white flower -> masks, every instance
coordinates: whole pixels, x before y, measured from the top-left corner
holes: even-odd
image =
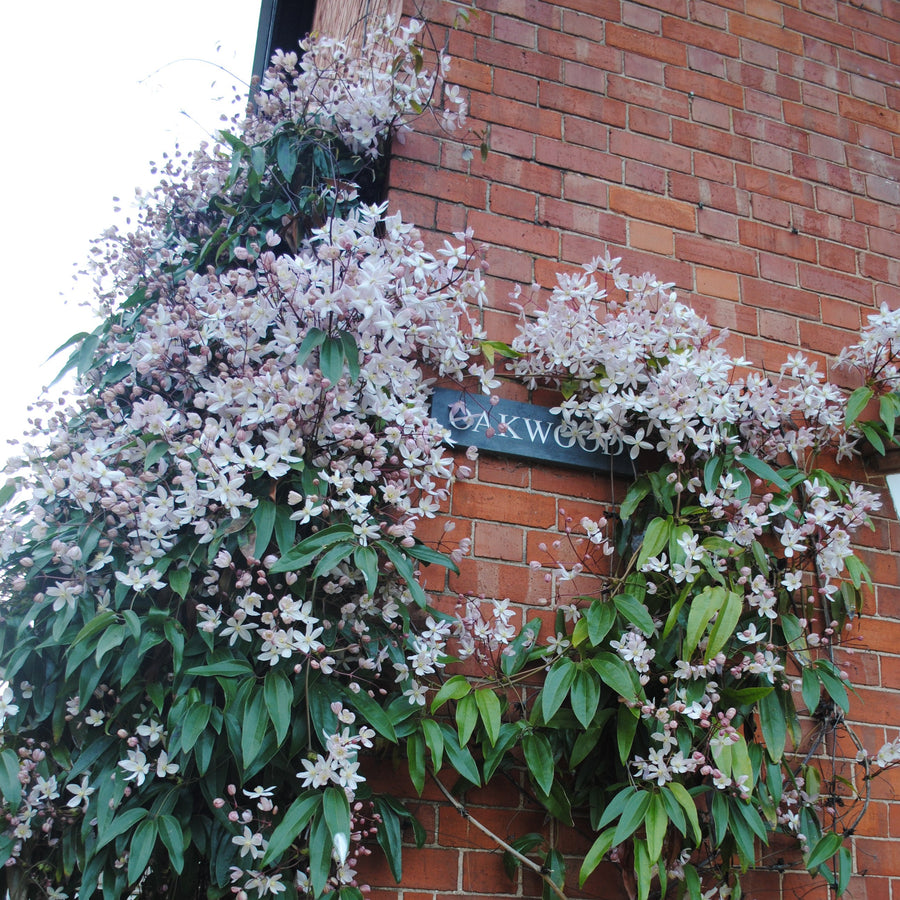
[[[242,834],[233,837],[232,842],[240,848],[240,856],[243,857],[249,854],[251,858],[255,860],[264,854],[264,839],[262,833],[253,833],[249,827],[245,825]]]
[[[96,789],[89,786],[89,776],[85,775],[82,779],[80,785],[67,785],[66,789],[74,795],[67,802],[67,807],[72,808],[78,807],[83,801],[85,811],[88,806],[88,798],[94,793]]]
[[[128,759],[119,761],[118,765],[124,770],[129,773],[125,779],[127,781],[134,780],[138,786],[141,786],[151,772],[151,765],[143,751],[139,750],[127,750]]]

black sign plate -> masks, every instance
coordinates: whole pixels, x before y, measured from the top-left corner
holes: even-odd
[[[633,475],[632,461],[627,454],[608,454],[597,449],[596,442],[585,441],[567,433],[561,415],[551,413],[547,407],[503,399],[492,406],[488,397],[450,389],[435,389],[432,401],[432,415],[451,432],[449,442],[453,445],[474,446],[487,451],[606,472],[612,471],[623,476]]]

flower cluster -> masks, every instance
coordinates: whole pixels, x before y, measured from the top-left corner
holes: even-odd
[[[14,694],[8,683],[0,685],[0,725],[12,736],[0,769],[20,774],[0,787],[11,812],[0,846],[11,866],[44,854],[42,890],[62,891],[82,873],[124,897],[139,883],[151,895],[184,865],[185,836],[201,826],[217,884],[246,896],[278,895],[289,880],[312,893],[355,883],[342,834],[370,837],[355,799],[366,783],[357,754],[422,709],[428,679],[444,668],[451,621],[417,612],[427,601],[414,573],[419,561],[455,563],[415,539],[418,522],[436,516],[455,476],[443,428],[429,413],[431,386],[437,380],[462,381],[478,346],[484,286],[469,233],[433,252],[401,216],[360,200],[353,177],[368,177],[387,140],[428,107],[448,63],[440,54],[436,73],[422,66],[418,24],[377,29],[358,58],[330,39],[308,40],[303,57],[279,52],[238,137],[226,135],[233,157],[215,148],[171,164],[132,235],[111,235],[95,264],[104,323],[74,351],[80,391],[65,408],[50,406],[11,467],[20,501],[4,511],[0,552],[8,599],[3,664],[8,676],[41,684],[41,692]],[[257,812],[219,815],[225,778],[243,790],[262,779],[279,787],[256,792]],[[84,823],[65,863],[58,854],[64,829],[77,820]],[[275,810],[311,803],[292,834]],[[317,857],[295,851],[326,826],[330,837]],[[464,102],[450,90],[449,127],[464,120]],[[379,711],[394,697],[400,702],[392,715]]]

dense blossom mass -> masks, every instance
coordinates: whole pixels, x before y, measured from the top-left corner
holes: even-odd
[[[429,251],[422,234],[370,194],[385,144],[444,95],[443,127],[463,125],[466,107],[457,89],[441,85],[448,63],[440,52],[426,65],[420,24],[376,30],[358,57],[331,39],[304,42],[301,55],[278,52],[240,132],[169,167],[131,235],[108,234],[94,260],[103,323],[74,346],[79,391],[66,408],[49,408],[11,468],[0,538],[5,597],[0,690],[0,786],[6,818],[0,845],[10,897],[160,897],[363,896],[360,862],[377,842],[400,881],[402,822],[422,830],[397,797],[372,793],[366,752],[397,743],[416,791],[449,768],[474,786],[524,762],[531,796],[564,824],[584,810],[596,839],[580,871],[584,881],[605,857],[619,864],[640,900],[678,881],[693,899],[728,895],[771,831],[796,835],[807,867],[842,889],[851,870],[837,810],[808,746],[800,766],[787,756],[800,708],[837,728],[847,707],[845,679],[834,653],[846,621],[857,614],[866,573],[851,543],[880,501],[868,488],[833,477],[819,460],[853,458],[862,442],[892,441],[898,314],[883,309],[840,361],[863,372],[864,385],[848,397],[799,353],[770,378],[727,353],[727,340],[651,275],[628,276],[608,254],[561,280],[545,304],[524,302],[519,336],[509,345],[490,340],[482,326],[485,285],[470,232]],[[550,634],[511,597],[459,597],[455,609],[426,595],[415,570],[421,563],[453,568],[469,550],[468,539],[434,549],[417,539],[417,524],[444,513],[454,481],[471,473],[444,444],[446,432],[428,411],[432,387],[443,380],[489,395],[507,378],[560,390],[558,409],[570,437],[635,461],[635,477],[615,510],[561,525],[542,568],[558,615]],[[560,897],[566,870],[551,835],[533,867]],[[900,760],[896,741],[870,757],[860,748],[865,777]],[[881,426],[858,419],[875,397],[882,404]]]

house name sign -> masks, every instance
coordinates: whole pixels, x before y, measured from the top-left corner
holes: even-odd
[[[541,406],[503,399],[492,405],[484,395],[475,395],[456,390],[443,388],[434,390],[432,401],[432,416],[451,432],[447,442],[453,446],[471,446],[496,453],[547,461],[565,465],[628,476],[633,474],[631,461],[627,454],[608,454],[599,449],[597,442],[573,435],[567,429],[561,415]]]

